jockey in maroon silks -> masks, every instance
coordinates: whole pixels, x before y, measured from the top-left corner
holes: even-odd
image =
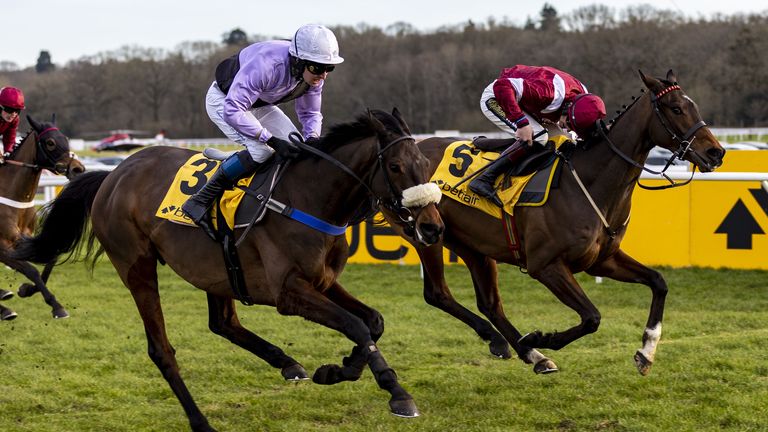
[[[533,146],[533,136],[543,130],[542,122],[556,122],[572,131],[580,138],[586,138],[593,132],[596,122],[606,116],[604,103],[598,96],[588,93],[587,88],[580,81],[569,74],[551,67],[517,65],[511,68],[503,69],[498,79],[489,84],[482,94],[480,104],[483,113],[495,126],[516,137],[517,141],[480,175],[469,183],[469,188],[478,195],[488,198],[501,207],[502,203],[495,192],[494,185],[496,178],[513,166],[515,162],[525,156]]]
[[[13,149],[16,142],[16,136],[19,123],[19,112],[25,108],[24,101],[24,96],[20,89],[13,87],[5,87],[0,90],[0,135],[2,135],[3,147],[3,153],[10,153]]]
[[[0,135],[2,135],[3,147],[3,153],[6,154],[12,152],[16,142],[16,137],[19,121],[19,112],[25,108],[24,101],[24,96],[20,89],[12,87],[5,87],[0,89]],[[11,320],[16,318],[17,314],[12,310],[0,305],[0,320]],[[14,293],[8,290],[0,289],[0,300],[6,300],[12,298]],[[4,163],[4,156],[0,153],[0,164]]]

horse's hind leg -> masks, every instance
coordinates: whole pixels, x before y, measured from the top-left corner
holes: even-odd
[[[231,298],[218,297],[209,293],[207,297],[209,310],[209,327],[212,332],[247,350],[261,358],[273,367],[281,369],[281,373],[286,380],[303,380],[308,379],[307,373],[301,364],[287,355],[279,348],[244,328],[239,321],[234,303]]]
[[[132,262],[126,263],[110,255],[110,258],[124,283],[129,289],[133,297],[143,322],[148,343],[148,354],[150,358],[156,365],[176,396],[186,413],[193,431],[205,432],[216,431],[209,424],[206,418],[198,408],[180,375],[173,348],[168,340],[158,291],[157,270],[157,261],[152,257],[140,257]]]
[[[396,415],[404,417],[415,417],[420,414],[410,394],[399,384],[396,374],[389,366],[373,340],[368,326],[359,318],[344,309],[316,290],[306,281],[293,274],[288,277],[277,300],[277,308],[280,313],[286,315],[296,315],[338,331],[354,342],[361,354],[366,356],[366,361],[374,376],[379,387],[389,392],[391,396],[389,403],[391,412]]]
[[[52,293],[48,289],[38,270],[30,263],[13,259],[7,256],[7,252],[3,252],[0,256],[0,262],[2,262],[14,270],[21,273],[34,283],[34,288],[28,292],[22,291],[23,284],[18,293],[20,297],[26,297],[40,291],[45,301],[52,309],[52,315],[54,319],[63,318],[68,318],[69,315],[65,308],[60,304]],[[46,277],[50,274],[50,269]]]
[[[452,295],[445,279],[442,246],[441,242],[431,246],[417,248],[424,270],[424,289],[423,294],[426,302],[430,305],[440,309],[463,322],[470,327],[485,341],[489,342],[489,348],[492,355],[506,359],[511,357],[509,346],[504,337],[487,321],[458,303]]]
[[[490,320],[512,346],[520,358],[527,364],[534,364],[534,373],[549,373],[558,371],[556,364],[537,350],[519,343],[522,336],[505,315],[498,288],[497,267],[495,260],[491,259],[484,255],[462,248],[455,251],[462,258],[470,270],[475,290],[478,309]]]
[[[359,318],[365,323],[371,334],[371,338],[374,342],[378,341],[384,331],[384,321],[382,315],[374,309],[364,304],[347,292],[339,283],[335,282],[330,288],[323,292],[324,295],[347,311]],[[324,365],[316,371],[313,377],[314,381],[321,384],[333,384],[344,381],[355,381],[360,378],[367,363],[367,353],[359,346],[355,346],[349,356],[343,359],[343,366],[335,365]]]
[[[19,287],[18,292],[20,297],[28,297],[38,292],[39,291],[35,285],[27,283],[24,283]],[[41,274],[41,278],[44,284],[47,284],[48,279],[52,270],[56,263],[55,260],[46,264]]]
[[[548,348],[558,350],[584,335],[596,332],[600,323],[601,317],[599,312],[586,295],[567,266],[561,260],[557,260],[537,271],[531,271],[530,275],[542,283],[564,304],[577,312],[581,320],[579,324],[564,331],[544,334],[538,331],[526,335],[520,340],[521,344],[537,348]]]
[[[586,271],[591,275],[608,277],[622,282],[641,283],[651,288],[652,294],[652,300],[648,318],[642,340],[644,346],[637,351],[634,357],[637,368],[640,374],[647,375],[653,363],[657,346],[661,336],[665,300],[668,290],[667,284],[660,273],[638,262],[621,250],[617,253]]]

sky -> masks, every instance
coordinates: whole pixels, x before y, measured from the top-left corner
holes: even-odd
[[[0,52],[0,61],[10,61],[22,68],[34,65],[41,50],[49,51],[53,63],[62,65],[71,60],[127,46],[172,50],[181,42],[198,41],[220,42],[223,35],[237,27],[249,34],[289,38],[301,24],[318,23],[329,26],[366,24],[383,28],[397,22],[407,22],[420,31],[432,31],[442,26],[459,24],[467,21],[486,22],[490,16],[499,21],[505,18],[522,26],[529,16],[536,21],[545,2],[478,0],[468,2],[459,0],[332,0],[318,1],[296,0],[206,0],[9,0],[3,2],[2,11],[5,32],[13,33],[14,37],[4,37]],[[759,13],[768,11],[766,0],[717,1],[707,0],[569,0],[549,0],[561,16],[579,7],[602,3],[619,10],[629,6],[648,4],[658,9],[672,10],[693,18],[710,17],[714,14]]]

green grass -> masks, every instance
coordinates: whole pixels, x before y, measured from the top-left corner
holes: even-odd
[[[221,431],[761,431],[768,427],[768,272],[701,269],[661,269],[670,286],[661,343],[650,376],[640,377],[631,358],[640,345],[651,295],[646,287],[607,281],[601,284],[581,274],[578,279],[604,317],[599,331],[557,351],[544,351],[561,367],[561,373],[539,376],[518,359],[502,360],[491,357],[485,344],[466,326],[423,302],[417,266],[351,265],[341,280],[352,293],[384,314],[387,327],[379,347],[421,409],[420,419],[401,419],[388,414],[388,395],[377,387],[368,370],[359,381],[323,387],[309,382],[285,383],[276,369],[208,331],[205,295],[186,284],[166,268],[161,268],[161,293],[168,332],[188,387],[211,424]],[[131,298],[108,262],[100,262],[92,275],[81,262],[56,268],[50,285],[73,318],[55,322],[39,295],[32,299],[14,299],[5,303],[20,314],[17,320],[0,324],[0,431],[186,431],[189,425],[179,403],[146,353],[145,333]],[[311,372],[321,364],[339,362],[352,345],[338,333],[296,317],[279,316],[271,307],[239,307],[243,324],[299,360]],[[521,331],[565,329],[578,321],[576,314],[559,303],[546,289],[511,267],[503,267],[500,276],[506,313]],[[474,296],[466,269],[452,265],[446,275],[457,299],[474,310]],[[0,286],[16,289],[21,278],[5,269]]]

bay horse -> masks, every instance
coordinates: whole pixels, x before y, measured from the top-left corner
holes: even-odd
[[[180,402],[194,431],[214,431],[198,408],[182,378],[165,327],[158,290],[157,263],[166,264],[196,288],[207,291],[210,330],[262,358],[273,367],[280,369],[284,379],[307,379],[304,367],[277,347],[245,329],[238,320],[222,252],[202,230],[158,218],[154,215],[179,168],[195,153],[191,150],[157,146],[133,154],[111,172],[89,172],[70,182],[53,203],[38,235],[18,243],[16,257],[42,263],[74,249],[83,237],[83,224],[91,220],[90,240],[97,239],[133,297],[144,324],[149,346],[148,353]],[[328,235],[275,212],[268,212],[261,222],[250,230],[238,249],[249,296],[257,304],[274,306],[281,315],[297,315],[340,332],[356,344],[349,356],[343,359],[343,365],[323,365],[314,372],[313,381],[325,385],[359,378],[367,363],[379,387],[389,392],[391,413],[405,417],[419,416],[417,407],[375,345],[383,332],[382,315],[352,296],[337,281],[349,255],[345,234]],[[396,109],[390,114],[375,110],[351,123],[336,125],[315,145],[345,166],[349,171],[312,155],[293,160],[272,198],[339,227],[351,222],[354,215],[366,215],[380,204],[403,216],[397,221],[424,246],[438,241],[444,227],[435,206],[440,194],[429,181],[427,160],[418,149],[405,122]],[[431,199],[406,199],[409,191],[429,190]],[[90,241],[87,251],[93,252]]]
[[[11,257],[10,252],[14,243],[22,236],[32,235],[36,220],[36,211],[34,207],[34,198],[37,192],[41,174],[44,169],[72,179],[86,170],[70,151],[68,138],[56,127],[54,118],[51,122],[37,122],[34,118],[27,116],[28,121],[32,128],[15,148],[0,169],[0,227],[0,262],[28,278],[33,284],[24,283],[19,289],[19,296],[26,297],[40,291],[46,303],[51,306],[53,318],[65,318],[70,315],[46,287],[46,283],[56,261],[46,262],[42,276],[36,267],[27,262]],[[2,310],[9,310],[1,305]]]
[[[680,158],[691,162],[703,172],[711,171],[721,165],[725,151],[701,119],[697,106],[678,85],[674,74],[670,69],[665,79],[648,78],[640,71],[641,79],[648,90],[616,118],[609,130],[579,146],[570,157],[570,163],[595,203],[594,209],[573,174],[564,168],[558,188],[551,189],[549,200],[542,207],[516,207],[514,213],[522,257],[518,259],[508,245],[504,226],[500,220],[451,199],[443,199],[439,205],[440,214],[446,226],[442,241],[429,246],[415,244],[424,268],[424,296],[427,303],[441,309],[470,326],[483,340],[488,341],[491,353],[503,358],[510,358],[509,343],[524,363],[533,364],[535,373],[555,372],[558,366],[535,348],[559,349],[587,334],[597,331],[602,316],[573,277],[578,272],[649,286],[652,293],[650,311],[642,338],[643,345],[634,356],[636,367],[643,376],[649,373],[660,337],[667,286],[662,274],[636,261],[620,248],[629,220],[632,194],[650,150],[656,145],[671,150]],[[566,330],[544,333],[539,330],[522,336],[505,315],[497,283],[497,261],[518,266],[549,289],[559,300],[579,315],[580,323]],[[478,309],[489,321],[471,312],[454,299],[445,280],[442,253],[444,245],[464,260],[472,276]],[[439,164],[447,146],[458,139],[433,137],[419,142],[419,147],[431,162],[433,171]]]

